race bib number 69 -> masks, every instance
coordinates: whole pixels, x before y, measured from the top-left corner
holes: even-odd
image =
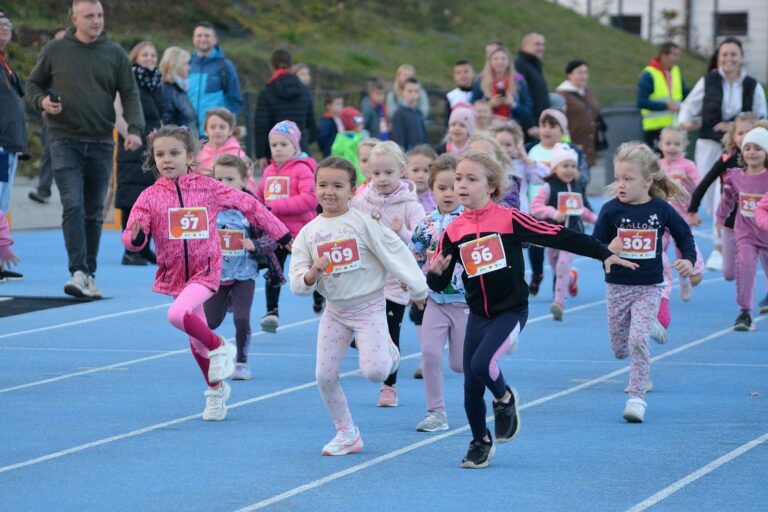
[[[629,259],[652,259],[656,257],[657,233],[656,229],[623,229],[619,228],[618,233],[622,243],[622,249],[619,257]]]
[[[492,234],[460,245],[460,255],[464,269],[469,277],[474,277],[488,273],[506,267],[506,258],[502,242],[498,234]]]

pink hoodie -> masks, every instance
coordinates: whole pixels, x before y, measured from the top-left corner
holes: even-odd
[[[10,235],[10,229],[4,214],[2,210],[0,210],[0,258],[10,258],[13,254],[11,247],[13,241]]]
[[[245,155],[245,153],[241,148],[239,143],[236,138],[233,136],[225,141],[224,145],[218,148],[213,148],[210,142],[205,144],[197,155],[200,169],[209,169],[208,173],[212,172],[215,161],[220,155],[229,154],[241,157]]]
[[[316,217],[317,200],[315,191],[314,176],[317,165],[314,159],[307,157],[291,159],[278,168],[273,161],[264,170],[256,191],[256,196],[269,207],[274,215],[284,222],[294,239],[303,226]],[[288,197],[276,198],[265,197],[265,186],[268,181],[272,183],[284,184],[287,178]],[[280,181],[276,182],[272,181],[277,177],[281,177]]]
[[[756,210],[756,221],[759,227],[764,230],[768,231],[768,193],[766,193],[758,203]]]
[[[217,214],[223,210],[236,209],[242,212],[251,225],[265,231],[268,236],[282,245],[286,244],[291,238],[286,227],[257,200],[248,194],[231,188],[211,178],[191,173],[172,180],[162,177],[142,192],[131,211],[127,224],[128,228],[122,234],[122,242],[129,251],[140,251],[146,244],[146,240],[140,245],[134,245],[131,236],[131,227],[138,222],[144,233],[151,233],[156,246],[158,265],[153,291],[177,297],[188,283],[195,282],[215,291],[219,288],[222,259],[220,244],[216,229]],[[169,208],[183,207],[206,207],[208,220],[208,238],[184,240],[169,239]]]
[[[401,180],[397,189],[389,195],[383,195],[378,192],[375,182],[371,181],[363,194],[352,198],[351,206],[370,215],[375,219],[379,219],[383,225],[390,227],[394,219],[399,219],[402,223],[402,227],[397,233],[406,246],[410,242],[412,234],[418,224],[426,215],[425,211],[418,198],[415,184],[408,180]],[[396,303],[406,305],[410,298],[407,291],[403,291],[398,280],[392,277],[387,282],[384,292],[386,298]]]

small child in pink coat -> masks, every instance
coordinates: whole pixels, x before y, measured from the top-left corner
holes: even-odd
[[[235,115],[226,108],[216,108],[206,111],[204,125],[204,132],[208,140],[202,147],[197,156],[198,165],[196,171],[199,174],[212,177],[215,163],[218,157],[224,154],[229,154],[242,159],[246,156],[238,140],[239,132]],[[248,179],[246,188],[252,192],[256,190],[252,167],[249,166]]]
[[[13,241],[10,235],[10,229],[5,216],[2,210],[0,210],[0,274],[5,270],[10,270],[12,265],[18,265],[20,260],[11,248]],[[5,279],[3,277],[0,282]]]

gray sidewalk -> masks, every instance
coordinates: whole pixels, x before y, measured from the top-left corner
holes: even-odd
[[[61,229],[62,208],[57,187],[53,185],[50,203],[46,204],[37,203],[28,197],[28,193],[37,188],[37,178],[33,179],[16,175],[10,203],[11,227],[13,231],[36,229]]]

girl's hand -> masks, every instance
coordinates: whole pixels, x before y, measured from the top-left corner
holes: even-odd
[[[730,124],[731,123],[724,121],[717,123],[713,128],[714,131],[716,131],[724,133],[728,131]]]
[[[722,236],[722,232],[723,226],[722,224],[716,224],[716,231],[718,238]]]
[[[623,248],[623,243],[620,237],[616,236],[610,243],[607,248],[615,255],[616,255],[620,254]]]
[[[604,261],[604,265],[606,274],[610,274],[611,266],[615,264],[621,266],[634,270],[640,266],[637,263],[631,262],[618,257],[614,254],[608,258]]]
[[[672,266],[676,269],[681,277],[687,277],[693,274],[693,264],[689,260],[685,259],[678,259]]]
[[[247,238],[243,238],[242,244],[244,249],[250,252],[254,252],[256,249],[256,247],[254,243],[251,239]]]
[[[698,213],[694,212],[692,213],[688,213],[687,220],[688,224],[691,226],[699,226],[703,223]]]
[[[418,309],[423,311],[425,309],[426,301],[426,300],[412,300],[411,299],[410,304],[416,305]]]
[[[566,219],[566,215],[562,212],[558,211],[552,219],[559,223],[564,223]]]
[[[497,94],[496,93],[489,101],[489,105],[493,108],[499,107],[505,103],[505,97],[501,95]]]
[[[432,273],[438,275],[442,274],[446,270],[450,264],[451,256],[444,256],[441,254],[437,254],[428,264],[425,268],[428,273]]]
[[[697,128],[697,124],[692,121],[688,121],[681,123],[681,125],[680,125],[684,130],[689,131],[693,131]]]
[[[291,252],[292,252],[292,249],[293,239],[290,241],[285,245],[283,247],[286,251]]]
[[[306,285],[310,286],[317,282],[320,278],[325,272],[328,267],[331,263],[328,257],[322,256],[314,262],[312,266],[308,272],[306,272],[303,278]]]
[[[394,218],[390,223],[390,229],[392,229],[395,233],[399,233],[403,226],[403,222],[402,220],[398,218]]]
[[[10,270],[12,266],[18,265],[20,260],[16,254],[9,248],[8,250],[9,254],[6,256],[0,258],[0,271],[4,270],[2,269]]]

